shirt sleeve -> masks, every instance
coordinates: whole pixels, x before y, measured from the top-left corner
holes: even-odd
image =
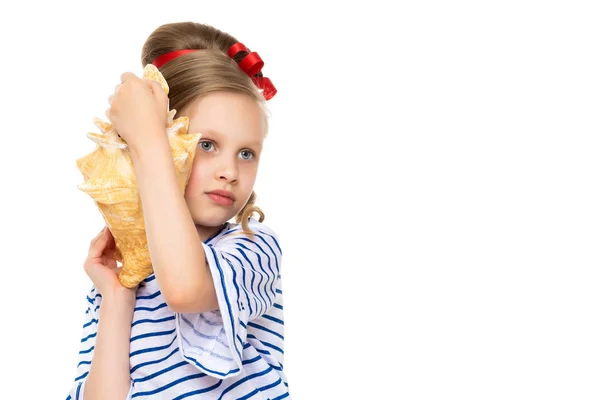
[[[76,369],[75,378],[68,396],[66,400],[83,400],[84,391],[86,380],[90,367],[96,340],[98,321],[98,312],[99,304],[96,298],[101,298],[101,295],[97,292],[95,287],[92,288],[87,296],[87,307],[83,324],[78,357],[78,363]]]
[[[265,314],[274,305],[280,272],[282,254],[277,236],[270,228],[254,219],[250,219],[249,227],[256,233],[253,238],[238,233],[243,231],[240,223],[227,232],[214,244],[203,244],[207,262],[210,269],[218,300],[219,311],[199,313],[176,313],[176,324],[179,346],[184,358],[191,364],[208,375],[222,379],[238,375],[242,367],[242,353],[247,344],[247,323]]]
[[[97,291],[95,287],[92,288],[87,296],[87,307],[83,324],[78,357],[78,363],[76,369],[75,378],[66,400],[84,400],[84,391],[87,378],[90,369],[95,346],[98,327],[98,319],[101,295]],[[131,393],[133,386],[132,386],[126,400],[130,399]]]

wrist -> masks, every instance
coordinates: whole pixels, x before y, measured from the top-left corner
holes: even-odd
[[[120,286],[102,295],[102,305],[106,304],[109,307],[115,306],[122,309],[125,308],[129,308],[133,309],[135,305],[136,295],[136,289],[131,289],[121,286]]]
[[[137,158],[144,154],[148,153],[147,149],[155,148],[166,143],[168,147],[168,139],[165,130],[161,130],[156,128],[151,128],[147,130],[147,134],[143,135],[140,141],[130,140],[127,144],[132,158]]]

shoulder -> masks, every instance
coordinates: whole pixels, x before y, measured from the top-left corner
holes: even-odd
[[[250,218],[248,221],[248,227],[254,234],[252,237],[243,231],[242,223],[232,224],[230,223],[223,231],[221,235],[217,238],[216,242],[242,239],[246,241],[263,242],[267,241],[271,242],[279,247],[280,245],[280,240],[278,235],[270,225],[261,222],[254,218]]]
[[[222,232],[213,239],[208,245],[216,250],[220,250],[232,254],[236,254],[241,251],[242,252],[250,251],[255,254],[270,258],[280,259],[283,255],[279,236],[271,226],[250,217],[248,223],[248,227],[254,234],[250,235],[243,231],[242,224],[228,224]]]

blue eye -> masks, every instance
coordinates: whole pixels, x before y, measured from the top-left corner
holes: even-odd
[[[239,153],[241,154],[243,159],[245,160],[249,160],[253,158],[254,158],[254,154],[252,151],[248,150],[244,150]]]
[[[214,147],[213,143],[208,141],[203,141],[199,143],[199,146],[203,149],[201,150],[207,151],[211,151],[212,147]]]
[[[203,140],[205,141],[200,141],[198,145],[203,151],[207,152],[211,152],[215,150],[214,148],[215,146],[213,142],[208,140]],[[255,153],[251,150],[248,149],[240,151],[240,155],[243,160],[250,160],[254,158],[255,158]]]

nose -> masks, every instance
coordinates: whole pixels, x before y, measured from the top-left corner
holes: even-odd
[[[223,160],[223,161],[219,168],[217,168],[217,177],[219,180],[223,180],[229,183],[236,183],[238,179],[238,168],[237,164],[235,160],[226,160],[228,161]]]

